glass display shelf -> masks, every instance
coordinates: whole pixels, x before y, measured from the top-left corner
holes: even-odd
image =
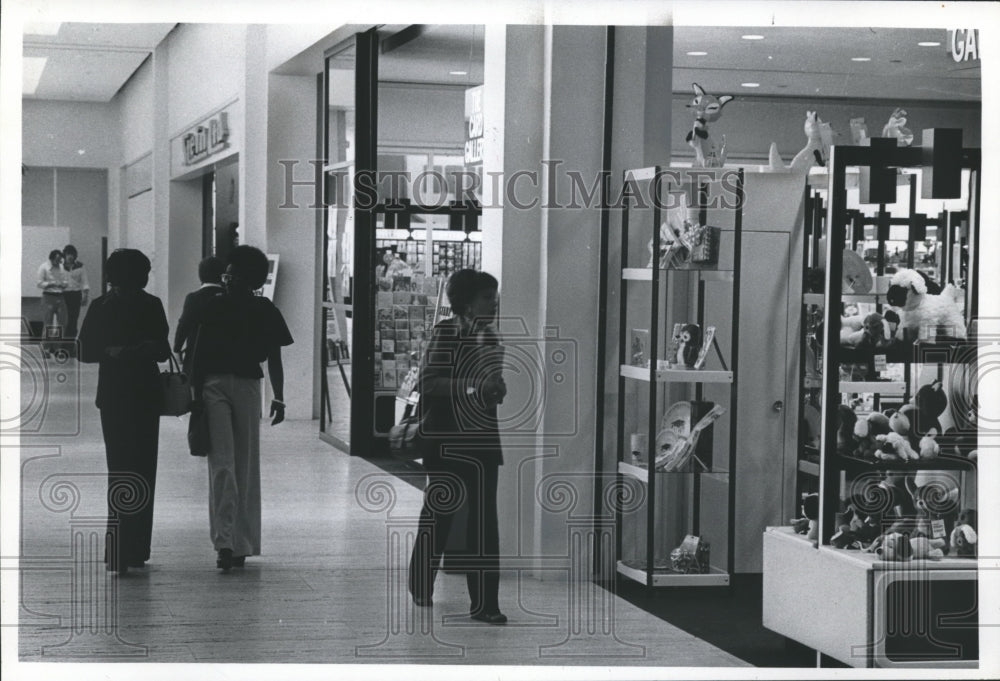
[[[672,369],[659,370],[655,371],[655,382],[699,383],[714,383],[731,384],[733,380],[733,371],[695,369]],[[649,382],[650,378],[650,368],[628,365],[620,365],[620,375],[628,379]]]
[[[730,584],[730,575],[723,570],[710,565],[708,573],[681,573],[670,569],[668,561],[661,564],[655,562],[652,577],[653,587],[678,586],[723,586]],[[647,580],[647,573],[645,564],[639,561],[617,561],[617,572],[635,581],[645,584]]]

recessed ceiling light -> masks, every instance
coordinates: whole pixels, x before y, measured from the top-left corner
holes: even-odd
[[[747,88],[756,88],[760,86],[760,84],[755,82],[744,82],[746,83],[741,83],[741,86]]]
[[[26,22],[23,31],[25,35],[57,35],[61,26],[61,22]]]
[[[918,46],[927,47],[937,47],[941,45],[941,43],[939,42],[930,41],[926,41],[924,42],[918,42]]]
[[[855,62],[870,62],[872,58],[866,57],[852,57],[851,60]]]
[[[27,95],[34,95],[37,88],[47,61],[46,57],[23,57],[23,77],[22,94]]]
[[[78,155],[85,155],[86,152],[85,149],[78,149],[77,151]]]
[[[689,56],[707,56],[707,52],[701,51],[690,51],[686,53]]]
[[[467,75],[467,71],[460,70],[457,70],[453,71],[449,71],[449,75],[458,76],[462,76]]]
[[[746,34],[741,36],[743,40],[763,40],[765,36],[757,34]]]

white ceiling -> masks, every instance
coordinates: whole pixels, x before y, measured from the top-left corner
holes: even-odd
[[[978,61],[955,63],[948,51],[948,33],[944,29],[752,27],[674,27],[674,92],[690,92],[690,83],[697,82],[713,94],[761,95],[976,102],[981,100],[981,69]],[[746,40],[741,37],[748,34],[763,35],[763,40]],[[938,47],[921,47],[918,42],[940,42]],[[759,82],[759,88],[742,88],[744,82]],[[688,56],[691,51],[707,52],[706,56]],[[872,61],[852,61],[853,57],[866,57]]]
[[[26,25],[24,35],[25,79],[29,78],[29,71],[41,57],[46,60],[35,93],[25,93],[24,98],[95,102],[109,102],[157,45],[171,31],[175,24],[110,24],[64,23],[59,25],[57,34],[49,34],[54,25],[40,26]]]

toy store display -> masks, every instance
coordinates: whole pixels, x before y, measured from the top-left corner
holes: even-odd
[[[653,252],[653,238],[648,243],[649,260],[647,267],[652,268],[655,261],[661,269],[679,268],[692,264],[700,267],[718,263],[720,237],[721,231],[718,227],[700,225],[693,215],[695,211],[689,206],[686,194],[676,194],[679,205],[671,205],[666,210],[666,221],[660,225],[660,238],[659,257],[655,258]]]
[[[804,126],[804,130],[806,137],[806,145],[795,156],[789,166],[785,166],[782,160],[776,143],[772,141],[769,151],[769,160],[768,165],[759,167],[760,172],[794,172],[807,173],[814,164],[821,167],[825,167],[835,133],[829,123],[822,121],[816,111],[807,111]]]
[[[726,409],[719,405],[702,401],[684,401],[673,404],[664,414],[656,440],[656,457],[654,463],[655,470],[666,472],[688,471],[693,463],[697,463],[704,472],[712,469],[712,423],[726,413]]]

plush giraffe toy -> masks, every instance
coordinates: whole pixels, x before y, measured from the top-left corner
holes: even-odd
[[[707,124],[720,119],[723,106],[735,97],[731,95],[723,95],[719,97],[709,94],[696,83],[692,83],[695,96],[691,103],[687,106],[694,109],[694,123],[692,129],[686,136],[686,141],[694,149],[696,157],[694,167],[722,167],[725,162],[725,137],[723,136],[721,146],[717,149],[714,143],[709,136]]]
[[[808,170],[814,162],[821,167],[825,166],[827,152],[832,143],[832,130],[829,123],[823,122],[815,111],[807,111],[804,126],[804,131],[807,137],[807,145],[792,159],[791,166],[792,170]]]

